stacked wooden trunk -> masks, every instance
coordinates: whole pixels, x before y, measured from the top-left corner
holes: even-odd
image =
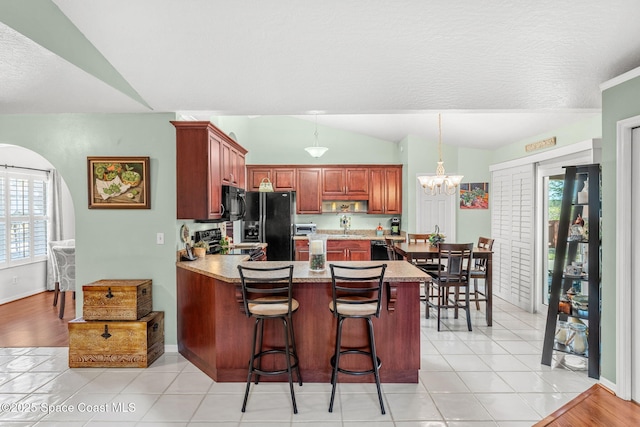
[[[152,280],[100,280],[83,286],[83,317],[69,321],[69,368],[85,367],[147,367],[164,353],[164,312],[152,310]]]

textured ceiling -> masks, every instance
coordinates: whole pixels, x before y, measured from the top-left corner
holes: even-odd
[[[87,112],[186,112],[190,115],[301,115],[319,113],[318,123],[352,130],[394,142],[409,134],[431,138],[437,133],[437,112],[442,112],[445,143],[473,147],[495,147],[539,134],[600,113],[600,84],[640,65],[640,3],[636,0],[588,0],[519,2],[502,0],[445,2],[432,0],[393,1],[389,0],[304,2],[292,0],[250,2],[223,0],[11,0],[0,3],[0,114]]]

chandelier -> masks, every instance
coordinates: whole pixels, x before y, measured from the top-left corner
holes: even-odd
[[[305,148],[305,149],[312,157],[317,158],[321,157],[328,149],[327,147],[319,146],[318,141],[317,119],[317,115],[316,113],[315,120],[315,128],[314,137],[315,137],[313,145]]]
[[[439,132],[438,139],[438,147],[439,161],[438,161],[435,175],[426,175],[418,176],[418,180],[426,193],[431,195],[442,194],[452,195],[456,194],[457,188],[460,184],[463,178],[463,175],[446,175],[442,159],[442,141],[441,118],[441,114],[438,114],[438,128]]]

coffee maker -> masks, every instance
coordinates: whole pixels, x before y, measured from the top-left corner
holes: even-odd
[[[391,235],[400,235],[400,218],[398,217],[395,217],[391,218]]]

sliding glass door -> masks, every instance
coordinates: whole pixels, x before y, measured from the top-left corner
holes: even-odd
[[[552,272],[555,258],[555,251],[557,243],[557,235],[564,180],[564,174],[552,174],[554,175],[543,176],[543,222],[545,225],[542,230],[543,234],[542,257],[542,276],[543,280],[542,301],[539,302],[544,306],[548,306]]]

